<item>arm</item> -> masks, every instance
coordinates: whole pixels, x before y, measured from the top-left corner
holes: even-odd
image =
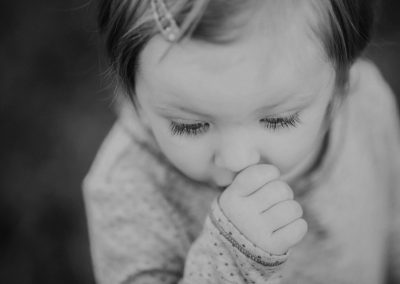
[[[97,183],[92,181],[85,183],[85,197],[88,215],[93,260],[98,283],[191,283],[277,283],[279,276],[277,272],[280,266],[285,260],[287,256],[274,257],[255,246],[242,235],[229,221],[222,212],[217,201],[213,203],[211,212],[206,220],[203,231],[192,245],[187,237],[176,213],[152,184],[139,178],[135,182],[129,181],[118,183]]]
[[[264,283],[269,284],[276,283],[280,283],[280,276],[279,271],[282,265],[287,260],[287,255],[274,256],[266,252],[248,240],[230,221],[222,211],[219,205],[218,199],[215,199],[212,205],[210,214],[206,220],[203,232],[190,249],[186,263],[185,272],[185,277],[181,283]]]

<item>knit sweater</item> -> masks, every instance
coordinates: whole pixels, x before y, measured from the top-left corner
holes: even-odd
[[[187,284],[210,283],[351,283],[376,284],[383,283],[388,271],[400,283],[400,131],[395,99],[373,64],[362,62],[358,66],[360,76],[332,122],[329,139],[329,147],[324,161],[314,173],[290,184],[294,190],[296,200],[302,205],[310,229],[304,239],[284,255],[272,255],[247,239],[225,215],[218,202],[222,189],[192,181],[174,168],[163,155],[149,130],[141,125],[132,107],[127,104],[123,106],[119,117],[102,146],[84,183],[84,192],[95,273],[98,283],[152,283],[176,283]]]

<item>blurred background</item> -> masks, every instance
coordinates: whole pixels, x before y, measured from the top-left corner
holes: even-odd
[[[86,222],[81,190],[81,183],[102,140],[115,119],[112,108],[112,91],[103,80],[103,60],[95,23],[95,0],[15,0],[0,2],[0,187],[0,283],[37,284],[71,283],[78,284],[94,283],[90,259]],[[367,51],[367,56],[373,59],[379,67],[396,94],[400,94],[400,2],[396,0],[385,0],[382,13],[374,42]]]

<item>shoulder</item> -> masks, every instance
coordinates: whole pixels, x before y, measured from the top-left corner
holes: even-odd
[[[101,214],[104,217],[105,212],[111,216],[116,211],[124,212],[123,215],[133,215],[126,213],[131,211],[132,206],[143,209],[146,204],[142,202],[149,195],[157,195],[157,189],[146,169],[151,168],[146,166],[146,163],[151,163],[151,161],[144,151],[141,151],[139,146],[129,135],[118,120],[109,132],[98,151],[89,171],[83,182],[83,192],[85,204],[88,212],[98,212],[92,214],[97,215]],[[143,164],[142,168],[139,163]]]
[[[398,112],[397,100],[393,92],[377,67],[370,61],[363,60],[357,62],[351,71],[351,75],[353,79],[350,86],[350,92],[348,98],[348,107],[349,127],[351,132],[348,136],[357,141],[356,146],[362,150],[365,156],[368,154],[384,168],[389,171],[393,171],[393,161],[398,163],[400,156],[398,155],[400,147],[400,122]]]
[[[119,117],[107,135],[98,151],[89,171],[84,181],[84,186],[103,184],[110,184],[130,182],[142,182],[146,181],[156,183],[162,174],[166,165],[163,162],[159,152],[152,137],[141,124],[138,118],[130,108],[125,107],[119,112]]]
[[[343,106],[339,121],[343,121],[346,140],[347,145],[352,145],[351,151],[355,153],[357,160],[359,156],[369,157],[374,161],[378,161],[383,164],[388,165],[387,158],[398,142],[399,132],[399,123],[397,105],[396,99],[392,91],[378,69],[372,62],[365,60],[360,60],[355,63],[351,70],[350,77],[349,91]]]
[[[164,265],[168,259],[168,267],[172,269],[181,269],[181,263],[190,245],[187,235],[186,229],[182,224],[181,217],[164,197],[160,189],[159,183],[163,174],[161,167],[151,152],[145,149],[142,143],[133,137],[120,120],[113,127],[104,141],[83,184],[84,199],[94,267],[98,277],[109,283],[126,283],[120,278],[127,278],[131,275],[140,274],[140,268],[150,270]]]
[[[368,60],[360,60],[356,62],[351,70],[349,100],[353,102],[354,106],[360,110],[364,117],[374,119],[380,119],[380,122],[388,123],[392,125],[397,122],[397,103],[394,94],[388,84],[383,77],[381,73],[374,63]]]
[[[116,232],[106,231],[100,231],[94,234],[110,234],[119,233],[124,234],[128,232],[133,235],[140,233],[131,230],[143,230],[143,235],[148,229],[157,230],[156,226],[162,218],[164,224],[168,224],[173,227],[181,222],[173,207],[164,196],[162,185],[164,184],[170,170],[163,162],[157,159],[157,155],[151,149],[144,136],[136,136],[139,132],[132,132],[132,125],[127,129],[124,119],[120,117],[109,132],[102,144],[88,173],[83,182],[83,195],[91,230],[107,230],[112,227]],[[141,227],[144,222],[155,226]]]
[[[100,183],[108,183],[118,179],[129,178],[127,169],[135,167],[135,159],[130,159],[131,156],[137,154],[141,154],[141,151],[139,151],[138,146],[128,134],[119,121],[115,123],[102,143],[97,153],[89,171],[85,179],[85,184]]]

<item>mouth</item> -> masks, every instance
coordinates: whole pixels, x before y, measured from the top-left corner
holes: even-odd
[[[224,190],[232,184],[234,180],[236,175],[233,173],[226,171],[216,171],[210,178],[210,183],[215,187],[222,191]]]
[[[220,182],[216,181],[214,182],[216,186],[220,189],[225,189],[231,185],[232,181],[228,181],[224,180],[226,181],[218,181]]]
[[[209,184],[214,187],[221,191],[223,191],[228,187],[230,186],[232,182],[229,182],[225,180],[225,181],[220,180],[216,180],[214,179],[210,181]]]
[[[225,191],[225,190],[229,185],[225,186],[217,186],[217,187],[221,192]]]

